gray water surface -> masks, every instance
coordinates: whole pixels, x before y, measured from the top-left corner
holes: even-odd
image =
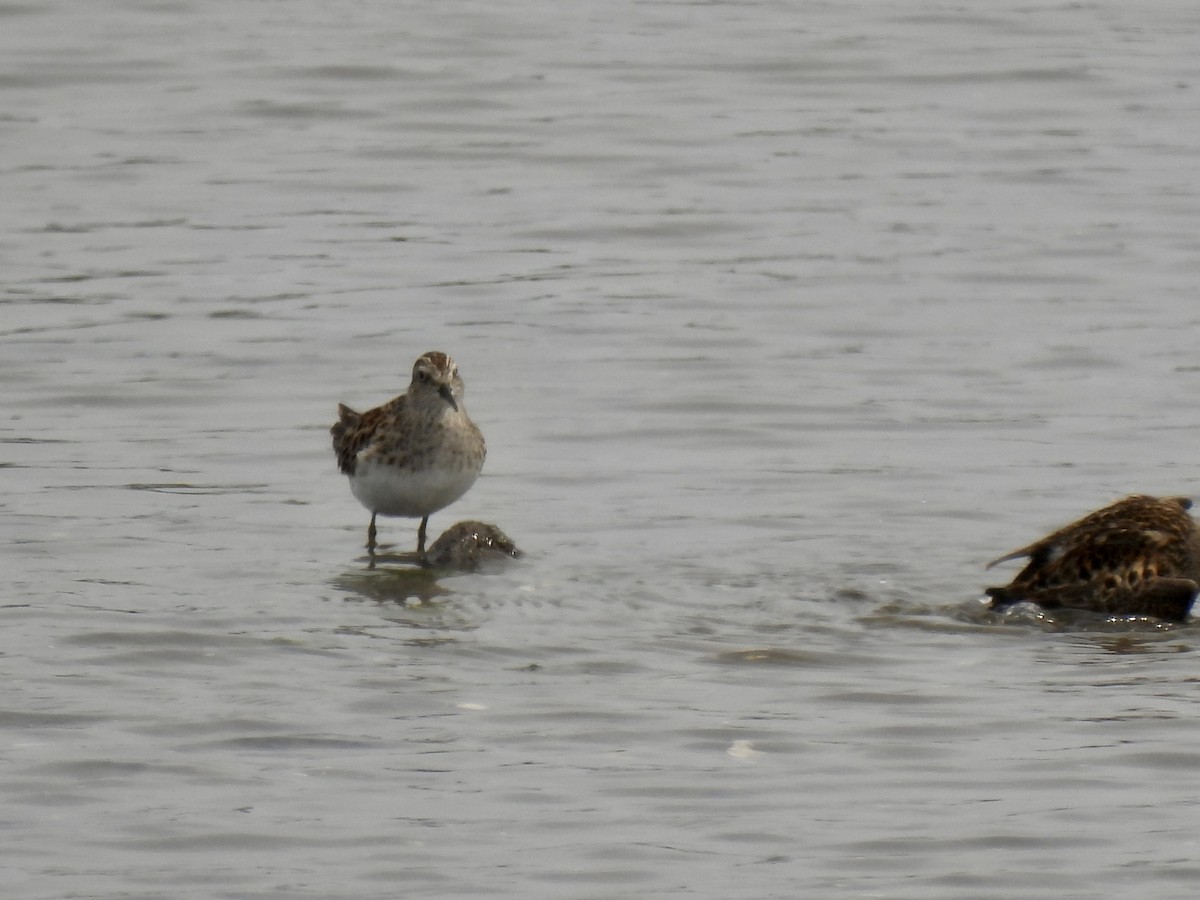
[[[0,606],[0,878],[21,898],[800,898],[1193,897],[1200,874],[1196,628],[987,614],[980,591],[1012,574],[984,562],[1128,491],[1200,495],[1195,463],[1200,206],[1200,14],[1186,4],[692,3],[64,2],[0,4],[0,566],[8,575]],[[430,531],[469,517],[498,523],[528,554],[504,571],[435,578],[394,564],[367,572],[362,548],[368,518],[337,471],[327,437],[338,401],[368,408],[404,390],[414,357],[432,348],[453,353],[490,452],[483,477]],[[416,522],[384,520],[380,539],[410,550]]]

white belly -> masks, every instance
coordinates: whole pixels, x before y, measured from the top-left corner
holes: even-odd
[[[478,470],[434,468],[415,473],[404,473],[392,468],[360,459],[355,474],[349,478],[353,495],[370,511],[387,516],[423,517],[443,508],[457,500],[472,486],[478,475]]]

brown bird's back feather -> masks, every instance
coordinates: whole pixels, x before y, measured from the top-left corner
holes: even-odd
[[[994,608],[1026,600],[1048,608],[1068,607],[1115,615],[1149,615],[1177,621],[1186,618],[1200,588],[1200,541],[1193,518],[1187,513],[1192,501],[1182,497],[1163,498],[1135,495],[1092,513],[1034,543],[992,561],[987,568],[1012,559],[1028,557],[1029,561],[1008,586],[987,588]]]
[[[329,429],[333,439],[333,448],[336,455],[340,471],[348,476],[354,474],[357,454],[370,439],[370,434],[358,428],[362,418],[360,413],[343,404],[338,403],[339,421]]]
[[[405,395],[401,395],[387,403],[360,413],[342,404],[338,404],[339,421],[330,429],[333,439],[333,448],[336,454],[340,471],[347,475],[354,475],[357,467],[358,454],[386,436],[386,432],[397,411],[406,401]]]

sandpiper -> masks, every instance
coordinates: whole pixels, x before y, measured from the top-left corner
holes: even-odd
[[[1002,556],[988,564],[988,568],[1007,560],[1029,557],[1027,565],[1007,586],[987,588],[994,609],[1027,600],[1045,608],[1066,607],[1113,615],[1143,615],[1174,621],[1186,619],[1200,589],[1200,534],[1188,510],[1192,504],[1188,498],[1134,495],[1094,512],[1028,546]]]
[[[455,502],[473,485],[482,468],[486,453],[484,437],[468,415],[463,402],[464,387],[455,362],[444,352],[431,351],[417,358],[408,391],[383,405],[361,414],[339,403],[339,421],[330,429],[340,470],[349,477],[352,494],[372,513],[367,536],[370,569],[375,567],[376,515],[420,517],[417,554],[424,559],[428,515]]]

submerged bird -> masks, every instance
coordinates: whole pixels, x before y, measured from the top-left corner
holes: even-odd
[[[423,559],[428,516],[458,500],[473,485],[482,468],[486,453],[484,438],[468,415],[463,402],[464,387],[455,362],[444,352],[431,351],[416,359],[408,391],[381,406],[361,414],[339,403],[339,421],[330,429],[340,470],[349,477],[352,494],[372,513],[367,538],[371,569],[375,565],[376,515],[420,517],[417,552]]]
[[[1200,589],[1200,533],[1188,511],[1193,503],[1187,498],[1134,495],[1094,512],[1028,546],[1005,555],[988,564],[987,569],[1007,560],[1029,557],[1027,565],[1007,586],[986,588],[993,610],[1025,600],[1046,608],[1066,607],[1111,615],[1143,615],[1177,622],[1186,619]]]
[[[473,572],[495,562],[519,558],[524,554],[510,538],[494,525],[476,521],[461,521],[447,529],[430,547],[426,558],[429,566]]]

